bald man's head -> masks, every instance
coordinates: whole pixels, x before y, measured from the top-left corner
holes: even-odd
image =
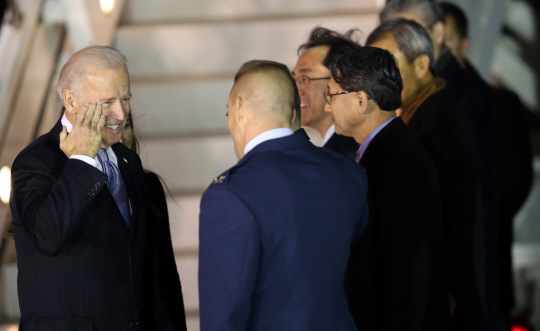
[[[239,70],[235,77],[235,83],[230,93],[228,105],[229,114],[228,123],[235,145],[235,150],[238,157],[242,158],[245,144],[256,135],[268,130],[276,128],[289,127],[300,120],[300,99],[296,85],[288,69],[285,65],[273,61],[253,60],[245,63]]]
[[[230,93],[243,94],[247,100],[255,107],[254,110],[262,112],[259,115],[274,117],[279,120],[288,119],[290,123],[293,117],[300,118],[300,100],[295,82],[286,66],[278,62],[262,60],[255,60],[244,63],[235,76],[235,85]],[[293,116],[295,111],[297,115]]]

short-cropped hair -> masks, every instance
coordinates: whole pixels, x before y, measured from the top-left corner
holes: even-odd
[[[380,21],[384,23],[394,17],[406,12],[415,12],[424,25],[431,29],[436,22],[445,22],[444,14],[439,4],[434,0],[389,0],[380,15]]]
[[[293,78],[290,71],[286,65],[274,61],[264,60],[253,60],[247,62],[243,64],[236,74],[234,78],[235,83],[243,76],[247,74],[262,72],[277,72],[283,75],[290,83],[292,90],[294,94],[293,100],[294,104],[290,106],[294,108],[297,118],[300,118],[301,114],[301,101],[297,87],[296,82]]]
[[[401,92],[403,88],[403,82],[394,56],[389,52],[380,48],[368,47],[364,47],[349,52],[339,57],[330,67],[332,78],[339,84],[342,89],[349,91],[363,91],[373,100],[374,100],[381,110],[390,111],[394,111],[401,106]]]
[[[298,53],[299,55],[308,49],[319,46],[328,46],[329,50],[322,64],[329,69],[330,64],[343,54],[355,49],[358,49],[360,46],[355,38],[355,33],[360,33],[360,30],[356,29],[350,29],[344,34],[339,33],[322,27],[316,27],[311,31],[309,39],[307,43],[301,45],[298,49]]]
[[[468,21],[465,12],[461,8],[454,4],[449,2],[441,2],[441,7],[445,16],[445,17],[449,15],[453,17],[455,21],[456,30],[461,39],[468,36]]]
[[[435,63],[433,45],[430,37],[427,31],[417,22],[398,17],[383,23],[372,32],[368,37],[366,44],[371,45],[376,42],[385,37],[386,34],[391,34],[397,42],[399,49],[405,56],[408,62],[412,63],[415,59],[424,54],[428,56],[430,63],[430,70],[434,72],[433,67]]]
[[[79,93],[87,74],[86,71],[87,68],[114,69],[124,69],[127,73],[127,60],[125,56],[117,50],[111,47],[105,46],[90,46],[75,53],[66,63],[63,67],[60,73],[57,85],[57,99],[58,103],[64,106],[63,93],[65,89],[71,89],[79,98]]]

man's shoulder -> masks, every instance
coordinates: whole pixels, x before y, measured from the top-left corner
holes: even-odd
[[[418,165],[430,161],[429,156],[419,141],[414,136],[401,119],[396,118],[384,128],[374,137],[363,156],[361,163],[371,170],[374,168],[384,170],[386,168],[405,168],[406,164],[418,162]]]
[[[47,160],[59,159],[65,156],[59,146],[53,137],[51,131],[37,138],[22,150],[15,159],[15,163],[19,160],[25,157],[30,156],[36,157],[40,159]]]

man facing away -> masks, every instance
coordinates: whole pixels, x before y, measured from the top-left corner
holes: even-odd
[[[237,74],[228,102],[228,124],[233,139],[235,152],[240,161],[233,167],[216,178],[204,194],[201,203],[200,219],[199,284],[201,330],[357,330],[348,309],[343,283],[351,243],[359,236],[367,222],[367,185],[365,173],[354,162],[339,154],[316,147],[301,135],[294,134],[290,128],[293,115],[296,90],[295,83],[285,65],[269,61],[251,61],[244,64]]]
[[[449,317],[443,269],[443,237],[441,213],[441,193],[435,168],[427,153],[400,118],[396,118],[395,110],[401,105],[402,80],[394,57],[388,52],[379,48],[364,47],[339,57],[330,67],[331,76],[326,97],[329,112],[334,123],[338,134],[353,137],[360,145],[358,156],[361,165],[365,168],[369,183],[368,200],[370,220],[360,239],[353,244],[346,280],[346,289],[351,313],[359,330],[447,330]]]
[[[358,145],[354,139],[337,134],[329,115],[324,111],[325,106],[324,95],[327,83],[330,78],[329,65],[340,55],[359,46],[352,38],[356,30],[350,30],[343,35],[325,28],[317,27],[311,31],[308,42],[300,46],[298,50],[300,54],[293,72],[293,77],[295,78],[301,99],[302,125],[316,129],[323,139],[321,146],[345,155],[352,159],[356,158],[355,154],[358,149]]]
[[[185,320],[173,327],[170,321],[156,320],[153,312],[167,309],[150,285],[156,283],[152,262],[146,257],[154,255],[145,205],[142,164],[136,153],[119,143],[123,127],[130,112],[130,85],[125,56],[111,47],[92,46],[75,53],[62,68],[57,86],[58,98],[66,112],[50,132],[35,140],[18,155],[13,164],[11,207],[13,218],[13,233],[17,250],[19,303],[21,314],[20,329],[28,331],[89,330],[185,330]]]

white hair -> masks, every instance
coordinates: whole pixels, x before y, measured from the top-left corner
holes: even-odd
[[[78,97],[80,97],[80,91],[86,77],[86,68],[113,69],[122,69],[127,72],[127,58],[117,50],[111,47],[105,46],[90,46],[75,53],[66,63],[63,67],[60,73],[57,85],[57,99],[58,103],[65,107],[63,98],[63,94],[66,89],[70,89]]]

